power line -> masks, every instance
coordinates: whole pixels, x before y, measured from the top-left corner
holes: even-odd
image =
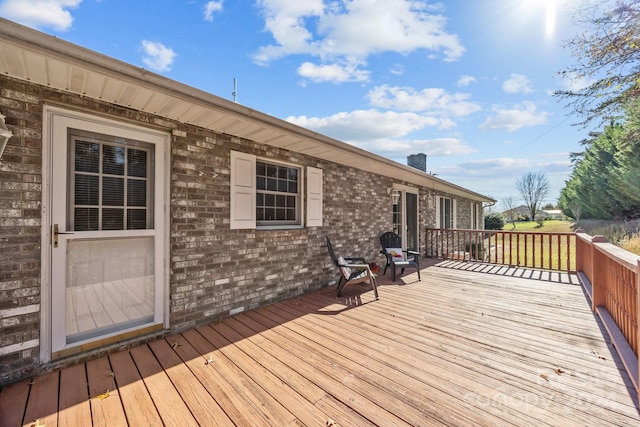
[[[510,154],[509,156],[511,156],[516,153],[520,151],[541,138],[562,124],[569,119],[569,115],[555,125],[539,135],[534,138]]]

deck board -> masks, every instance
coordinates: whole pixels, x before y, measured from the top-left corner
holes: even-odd
[[[378,279],[380,299],[376,301],[368,285],[348,285],[341,298],[335,298],[335,286],[281,302],[101,358],[7,386],[0,390],[0,425],[95,425],[234,425],[238,426],[323,425],[334,422],[336,426],[406,425],[443,426],[597,425],[602,426],[640,425],[637,394],[599,319],[592,313],[576,276],[454,262],[447,262],[421,269],[422,281],[412,272],[394,284],[387,275]]]
[[[59,427],[68,426],[72,427],[92,424],[90,404],[88,399],[87,378],[84,364],[79,364],[60,371],[60,385],[59,398],[58,423]]]
[[[86,363],[91,411],[93,419],[93,426],[98,427],[116,427],[127,426],[127,420],[118,391],[114,379],[114,375],[108,357],[104,356],[97,359],[90,360]]]

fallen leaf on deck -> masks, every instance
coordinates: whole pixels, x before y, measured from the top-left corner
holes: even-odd
[[[606,360],[606,358],[602,356],[597,356],[600,358],[598,359],[605,360]]]
[[[31,427],[45,427],[45,424],[40,424],[40,420],[38,418],[33,425],[32,423],[30,426]]]
[[[565,373],[565,371],[561,370],[563,369],[557,368],[555,371],[556,374],[559,375],[563,373]]]
[[[548,375],[542,374],[541,373],[540,377],[547,381],[549,381],[548,377],[546,376]]]
[[[97,396],[96,397],[96,398],[101,400],[105,399],[110,396],[109,391],[108,389],[106,392]]]
[[[333,420],[329,418],[326,422],[326,427],[333,427],[337,426],[337,423]]]
[[[207,360],[205,361],[205,365],[211,364],[214,360],[212,356],[209,356]]]
[[[182,345],[177,342],[173,342],[171,346],[174,350],[175,349],[178,347]]]

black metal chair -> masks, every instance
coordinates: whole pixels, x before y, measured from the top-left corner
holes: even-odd
[[[421,280],[420,274],[419,257],[419,252],[407,250],[402,250],[402,246],[401,237],[397,234],[393,232],[385,232],[380,237],[380,241],[382,248],[381,252],[386,258],[386,262],[383,274],[386,274],[387,268],[391,266],[392,277],[392,281],[396,281],[396,268],[400,268],[400,274],[401,276],[406,268],[414,268],[417,270],[418,280]]]
[[[340,271],[340,276],[337,289],[337,297],[340,297],[343,289],[349,284],[353,284],[366,282],[372,285],[376,301],[378,298],[378,294],[375,276],[364,258],[356,257],[337,257],[333,249],[332,244],[328,236],[326,238],[326,244],[331,258],[334,264]]]

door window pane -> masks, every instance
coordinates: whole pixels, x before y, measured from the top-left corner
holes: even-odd
[[[79,231],[96,230],[111,230],[144,229],[152,228],[152,201],[148,190],[153,185],[149,176],[149,168],[153,161],[153,152],[151,146],[135,141],[130,141],[110,136],[82,131],[71,130],[69,138],[71,161],[75,168],[69,183],[73,203],[69,206],[70,218],[66,229]]]

